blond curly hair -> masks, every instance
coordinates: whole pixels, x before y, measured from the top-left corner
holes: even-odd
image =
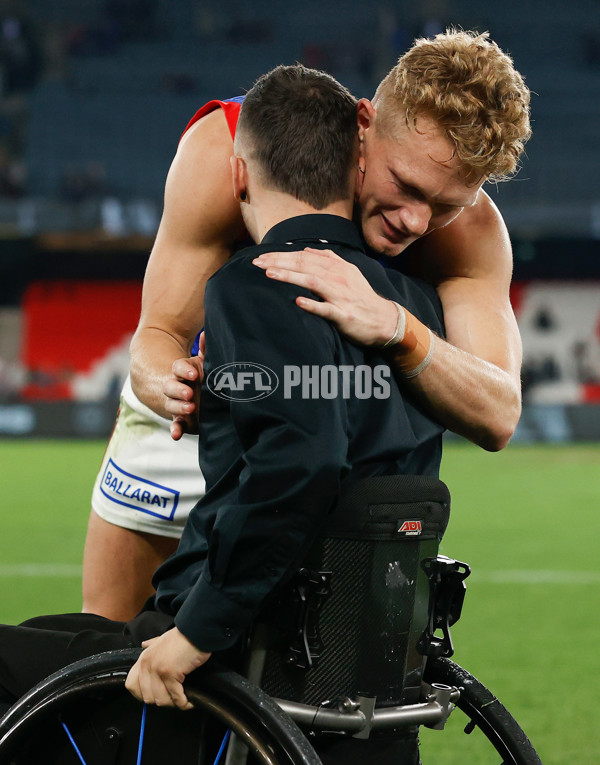
[[[375,125],[377,132],[393,137],[399,115],[410,126],[416,127],[418,115],[428,115],[441,127],[455,147],[455,154],[461,161],[468,175],[474,178],[484,177],[493,181],[506,180],[518,170],[519,158],[531,133],[529,114],[530,93],[520,73],[515,69],[511,58],[489,39],[489,34],[458,30],[452,28],[432,39],[418,38],[380,84],[372,101],[377,110]]]

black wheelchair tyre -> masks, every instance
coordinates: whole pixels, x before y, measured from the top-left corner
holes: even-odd
[[[460,689],[460,698],[457,702],[457,707],[469,718],[470,722],[465,729],[465,733],[469,733],[476,725],[502,757],[502,765],[542,765],[540,758],[523,730],[508,711],[495,696],[472,675],[454,662],[446,658],[428,659],[425,675],[425,681],[446,684]]]
[[[87,747],[86,765],[117,765],[136,762],[137,733],[142,707],[124,689],[125,676],[139,654],[139,649],[109,652],[77,662],[43,681],[13,706],[0,722],[0,762],[6,765],[29,765],[33,762],[61,763],[81,762],[62,728],[63,719],[67,721],[75,739],[82,738]],[[204,738],[223,734],[228,727],[249,748],[252,762],[267,765],[321,765],[320,760],[296,724],[265,694],[236,673],[214,665],[200,669],[186,686],[186,692],[196,709],[192,712],[148,707],[148,725],[167,719],[167,726],[175,724],[197,729],[200,747]],[[143,763],[174,761],[182,764],[202,761],[195,740],[185,749],[185,744],[171,745],[168,760],[160,751],[162,735],[160,731],[144,750]],[[130,730],[125,737],[124,745],[112,754],[110,736],[129,726]],[[105,709],[117,717],[117,722],[106,727],[108,718],[103,717]],[[88,720],[90,707],[99,719],[91,728]],[[173,751],[178,745],[184,747],[179,757]],[[191,747],[195,750],[189,760],[180,758],[191,753]],[[178,737],[175,733],[171,740],[177,742]],[[121,711],[128,722],[122,722]]]

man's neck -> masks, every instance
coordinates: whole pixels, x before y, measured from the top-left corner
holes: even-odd
[[[277,224],[294,217],[312,214],[322,214],[335,215],[348,219],[352,218],[353,200],[343,200],[337,201],[319,210],[306,203],[300,201],[289,195],[274,191],[261,190],[259,199],[255,200],[245,215],[246,224],[251,235],[257,243],[261,242],[266,233]]]

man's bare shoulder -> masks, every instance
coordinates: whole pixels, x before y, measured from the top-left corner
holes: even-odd
[[[182,136],[179,143],[178,151],[185,147],[189,149],[191,147],[205,151],[204,141],[209,141],[214,142],[215,147],[224,146],[231,154],[233,145],[233,141],[224,112],[221,108],[217,108],[209,112],[194,123]]]
[[[229,247],[243,231],[239,205],[233,194],[230,159],[233,154],[233,141],[224,114],[220,108],[201,118],[182,138],[168,175],[165,191],[165,211],[159,236],[163,233],[165,228],[170,236],[183,236],[191,246],[214,243]]]
[[[429,234],[413,244],[406,252],[410,271],[436,286],[457,279],[472,279],[488,283],[493,282],[509,284],[512,273],[512,251],[506,226],[498,209],[487,193],[480,191],[476,204],[472,208],[467,208],[450,224]]]

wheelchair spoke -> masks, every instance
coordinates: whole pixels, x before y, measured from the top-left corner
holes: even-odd
[[[61,722],[62,726],[66,733],[82,765],[86,765],[86,762],[73,737],[69,729],[65,723]]]
[[[146,718],[147,712],[147,707],[146,703],[143,703],[142,713],[138,746],[138,751],[137,756],[136,765],[141,765],[142,753],[144,739]]]
[[[229,728],[226,732],[215,759],[214,765],[218,765],[230,737],[231,731]]]

